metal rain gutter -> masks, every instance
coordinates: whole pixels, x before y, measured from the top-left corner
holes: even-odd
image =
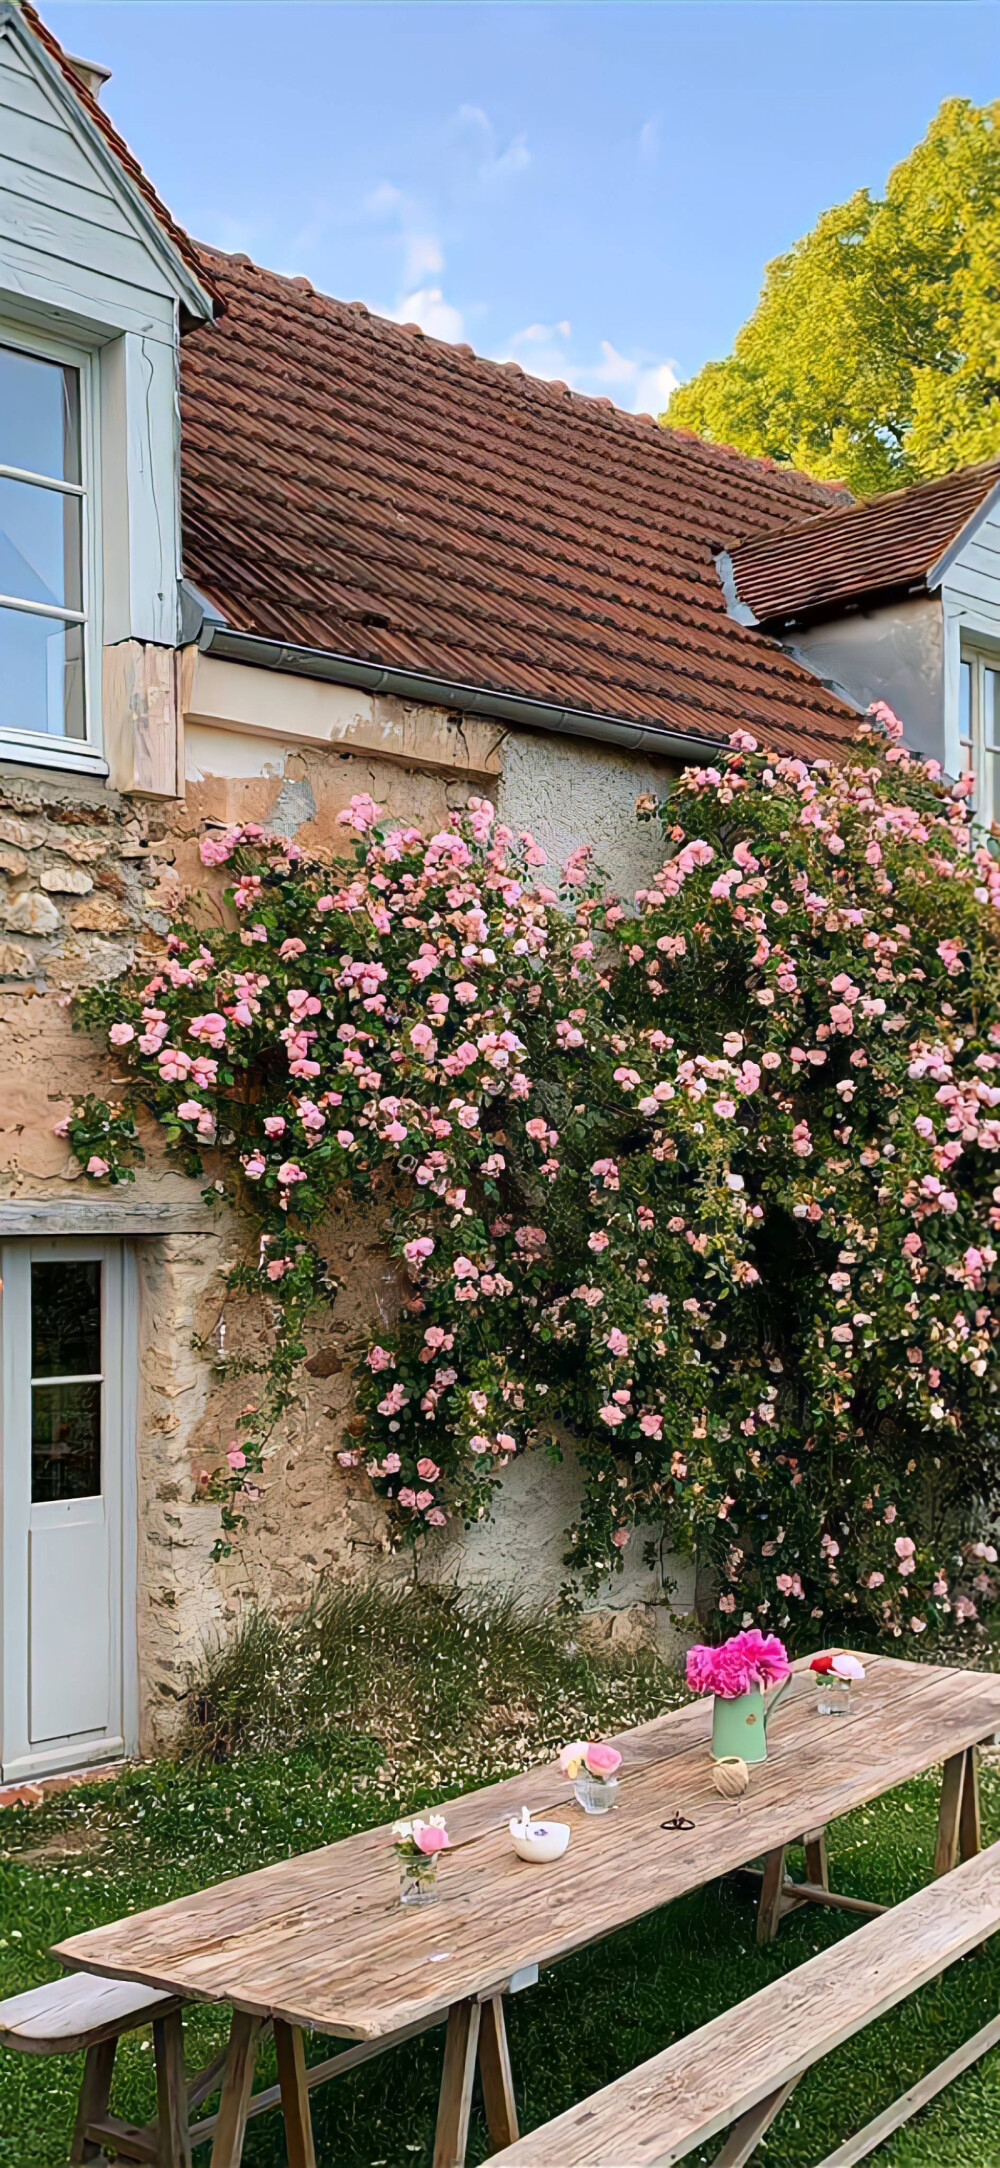
[[[724,740],[669,730],[662,726],[631,723],[614,716],[548,704],[539,700],[500,693],[414,671],[368,663],[332,651],[291,644],[240,631],[206,618],[197,641],[201,652],[250,666],[352,686],[363,690],[450,709],[500,722],[617,745],[626,750],[658,753],[700,763],[727,750]]]

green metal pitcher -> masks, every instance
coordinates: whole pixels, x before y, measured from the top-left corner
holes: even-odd
[[[766,1698],[762,1689],[758,1687],[729,1700],[716,1695],[714,1702],[711,1753],[716,1760],[738,1755],[748,1764],[762,1762],[767,1758],[766,1734],[769,1720],[779,1702],[792,1684],[792,1674]]]

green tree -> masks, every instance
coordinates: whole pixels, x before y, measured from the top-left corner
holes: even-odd
[[[725,360],[710,363],[672,395],[665,420],[825,478],[841,478],[858,494],[871,494],[1000,453],[1000,100],[982,108],[956,98],[945,100],[922,141],[891,173],[883,200],[863,190],[824,214],[810,233],[768,266],[760,300]]]

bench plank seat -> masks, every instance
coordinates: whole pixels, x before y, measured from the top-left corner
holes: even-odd
[[[490,2168],[667,2168],[797,2080],[805,2070],[979,1945],[1000,1926],[1000,1843],[822,1952],[491,2159]]]
[[[171,1994],[131,1983],[75,1973],[57,1979],[0,2003],[0,2044],[15,2050],[42,2055],[75,2053],[107,2040],[181,2006]]]

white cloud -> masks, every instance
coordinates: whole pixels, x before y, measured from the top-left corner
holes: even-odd
[[[494,186],[526,170],[532,162],[525,134],[518,134],[503,149],[499,148],[497,133],[489,116],[481,106],[462,105],[456,117],[457,132],[468,139],[475,161],[475,177],[482,186]]]
[[[565,319],[552,326],[534,322],[516,334],[510,341],[510,354],[532,374],[565,382],[572,389],[611,396],[617,404],[634,412],[661,413],[678,380],[673,364],[641,352],[630,356],[619,352],[609,339],[601,341],[599,358],[589,361],[577,357],[570,346],[571,324]]]
[[[396,309],[386,312],[392,320],[403,323],[415,322],[429,335],[454,344],[462,340],[464,324],[461,311],[446,300],[441,287],[425,287],[411,292],[402,299]]]
[[[638,134],[637,152],[640,168],[646,171],[652,171],[657,164],[659,155],[659,117],[652,117],[643,124]]]

